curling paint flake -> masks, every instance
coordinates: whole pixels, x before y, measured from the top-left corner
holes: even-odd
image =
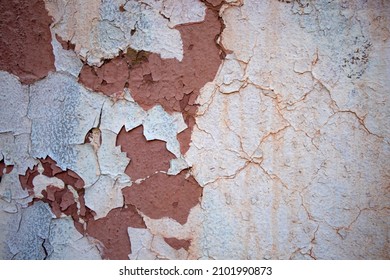
[[[0,259],[346,259],[389,259],[388,229],[390,224],[389,175],[390,141],[388,80],[389,1],[349,1],[205,0],[201,1],[185,0],[56,0],[34,1],[1,1],[0,80]]]

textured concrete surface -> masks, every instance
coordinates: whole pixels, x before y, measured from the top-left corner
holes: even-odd
[[[0,259],[365,259],[390,259],[390,55],[390,1],[232,0],[35,0],[1,1],[0,33]]]

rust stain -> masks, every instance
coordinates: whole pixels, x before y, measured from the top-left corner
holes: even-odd
[[[191,244],[191,240],[186,240],[174,238],[164,238],[164,241],[173,248],[177,250],[181,249],[182,248],[188,251],[189,248]]]
[[[142,181],[139,185],[135,184],[122,190],[125,199],[125,203],[133,205],[143,213],[149,217],[155,219],[159,219],[165,217],[169,217],[177,221],[182,224],[186,223],[190,211],[194,206],[198,204],[203,190],[192,176],[187,177],[187,171],[183,171],[174,177],[163,173],[159,173],[155,174],[145,181]]]
[[[117,137],[116,145],[121,147],[121,151],[127,153],[127,157],[131,159],[125,171],[125,173],[131,177],[133,181],[149,176],[158,171],[168,171],[171,159],[176,157],[165,148],[166,144],[164,141],[157,140],[147,141],[143,133],[143,126],[140,126],[128,132],[127,133],[123,126]]]
[[[52,20],[45,8],[44,0],[15,0],[11,1],[3,0],[0,3],[0,8],[1,12],[0,19],[0,69],[11,73],[19,77],[22,83],[26,84],[30,84],[47,76],[48,72],[55,70],[54,63],[54,57],[51,42],[51,35],[49,27],[52,22]]]
[[[127,205],[124,207],[111,210],[106,217],[96,220],[89,220],[86,233],[102,242],[104,246],[103,254],[103,258],[107,259],[118,260],[128,259],[128,254],[131,253],[131,246],[127,230],[128,227],[142,228],[146,228],[146,227],[142,218],[138,213],[135,207],[131,205]]]

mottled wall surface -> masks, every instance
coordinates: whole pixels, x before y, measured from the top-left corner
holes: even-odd
[[[1,0],[0,31],[0,259],[390,259],[390,1],[381,0],[366,1],[256,0]]]

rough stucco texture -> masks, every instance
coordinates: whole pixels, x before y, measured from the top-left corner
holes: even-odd
[[[30,0],[32,1],[20,0],[16,1],[0,0],[0,8],[2,15],[0,21],[0,69],[11,73],[19,77],[22,83],[30,84],[45,77],[49,71],[54,71],[54,57],[51,42],[50,24],[52,23],[51,19],[42,0]]]
[[[390,44],[390,1],[352,1],[204,0],[63,0],[1,1],[0,30],[0,259],[390,259]]]

